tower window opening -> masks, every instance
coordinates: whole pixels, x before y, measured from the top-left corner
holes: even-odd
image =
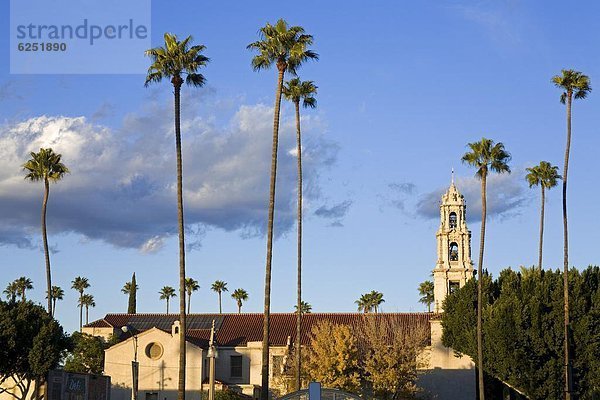
[[[456,290],[458,290],[460,286],[460,282],[456,281],[449,281],[449,294],[453,294]]]
[[[453,229],[457,227],[457,216],[455,212],[451,212],[449,216],[449,226],[452,230]]]
[[[452,261],[458,261],[458,246],[456,242],[452,242],[449,247],[449,260]]]

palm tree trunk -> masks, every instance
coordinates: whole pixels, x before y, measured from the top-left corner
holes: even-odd
[[[178,217],[179,245],[179,259],[180,279],[179,286],[180,314],[180,337],[178,387],[178,400],[185,400],[186,354],[186,310],[185,305],[186,299],[185,294],[185,252],[184,229],[183,201],[182,190],[182,163],[181,140],[180,117],[180,93],[183,80],[178,74],[172,78],[172,83],[174,87],[175,129],[177,168],[177,195]]]
[[[219,312],[221,315],[222,311],[221,295],[221,294],[220,290],[218,293],[219,305]]]
[[[565,151],[563,174],[563,182],[562,191],[563,197],[562,201],[563,217],[564,245],[564,270],[563,275],[564,297],[564,348],[565,382],[565,400],[571,400],[571,373],[569,341],[569,327],[570,323],[569,312],[569,297],[568,274],[569,263],[568,262],[568,231],[567,208],[567,185],[568,167],[571,139],[571,116],[572,94],[570,91],[567,95],[567,139]]]
[[[89,322],[89,308],[86,304],[86,326]]]
[[[482,329],[483,287],[483,265],[485,236],[485,230],[487,209],[486,188],[487,171],[483,171],[481,178],[482,213],[478,267],[478,280],[477,313],[477,347],[478,369],[479,399],[485,400],[484,385],[483,362],[483,334]]]
[[[56,301],[57,299],[53,297],[52,300],[52,312],[51,314],[54,319],[56,305]]]
[[[45,258],[46,271],[48,300],[48,313],[53,316],[52,309],[52,296],[51,271],[50,260],[47,237],[46,220],[47,205],[49,194],[49,182],[47,178],[44,178],[44,183],[45,189],[42,210],[41,222],[42,228],[42,234],[44,250]]]
[[[541,185],[541,206],[540,227],[539,250],[539,258],[538,267],[541,272],[542,269],[543,246],[544,217],[545,207],[545,189],[543,185]]]
[[[82,301],[83,291],[80,291],[80,307],[79,305],[80,311],[79,321],[80,329],[80,333],[82,330],[83,312],[83,306]]]
[[[300,107],[299,100],[295,100],[296,123],[297,139],[297,225],[297,302],[298,312],[296,318],[296,369],[297,373],[296,382],[296,390],[301,390],[301,341],[302,299],[301,283],[302,281],[302,218],[303,196],[302,169],[302,155],[300,117]]]
[[[238,313],[241,314],[241,312],[242,304],[240,303],[238,303]]]
[[[261,400],[269,400],[269,342],[270,320],[271,271],[274,215],[276,180],[279,123],[282,87],[286,65],[278,63],[278,77],[274,110],[272,153],[269,202],[267,236],[267,251],[265,277],[264,315],[263,322],[262,359],[261,382]]]
[[[166,302],[166,314],[169,314],[169,299],[167,299]]]

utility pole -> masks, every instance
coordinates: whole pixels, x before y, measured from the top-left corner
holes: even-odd
[[[209,357],[209,393],[208,400],[214,400],[215,396],[215,359],[218,358],[218,353],[214,345],[215,324],[215,320],[213,318],[211,331],[209,344],[209,348],[207,354],[208,359]]]

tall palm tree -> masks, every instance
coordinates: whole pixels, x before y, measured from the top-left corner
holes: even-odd
[[[420,297],[419,302],[420,302],[428,306],[428,312],[431,312],[431,305],[434,301],[434,283],[428,280],[420,283],[418,290]]]
[[[304,108],[316,108],[316,100],[314,96],[317,91],[317,87],[313,81],[306,81],[302,82],[299,78],[293,78],[283,86],[283,95],[289,101],[293,102],[295,107],[297,150],[297,307],[301,307],[302,295],[301,297],[302,255],[302,214],[303,200],[302,196],[303,192],[302,175],[302,144],[301,135],[300,104],[301,100]],[[301,319],[302,313],[297,313],[296,330],[296,342],[295,346],[296,356],[296,390],[301,390]]]
[[[95,307],[96,305],[93,295],[89,294],[85,294],[79,298],[79,306],[81,307],[85,307],[86,311],[85,315],[86,325],[89,323],[89,307]]]
[[[506,151],[502,143],[494,144],[494,140],[483,138],[480,141],[467,144],[471,151],[464,154],[462,158],[463,162],[478,169],[476,175],[481,181],[482,210],[480,240],[478,271],[477,277],[478,283],[477,318],[477,345],[479,396],[481,400],[485,399],[483,376],[483,345],[482,322],[482,308],[483,304],[482,285],[483,261],[484,255],[485,233],[487,210],[487,201],[486,192],[488,171],[500,173],[511,173],[508,164],[511,158],[510,154]]]
[[[359,299],[354,302],[356,303],[358,307],[358,311],[366,314],[372,311],[372,304],[371,297],[369,293],[365,293],[367,294],[362,294],[360,298]]]
[[[589,77],[578,71],[562,69],[561,75],[557,75],[552,78],[554,85],[562,90],[560,101],[562,104],[566,104],[566,116],[567,134],[563,172],[562,199],[563,221],[564,247],[564,275],[563,279],[564,291],[564,346],[565,368],[565,396],[567,400],[571,399],[571,365],[569,343],[569,328],[570,324],[569,311],[568,270],[568,231],[567,208],[567,185],[568,169],[571,141],[571,122],[572,102],[573,98],[578,99],[585,99],[591,91],[591,83]]]
[[[539,252],[538,269],[542,269],[543,238],[544,226],[545,198],[545,190],[557,186],[558,180],[562,178],[558,173],[558,167],[552,166],[549,162],[541,161],[539,165],[526,169],[529,173],[525,176],[530,188],[534,186],[541,186],[541,213],[540,220],[539,243]]]
[[[18,295],[19,287],[18,289],[17,283],[18,282],[14,281],[10,283],[9,283],[6,288],[3,292],[7,297],[8,301],[15,302]]]
[[[162,300],[166,300],[166,313],[169,314],[169,305],[170,299],[177,296],[174,288],[169,286],[164,286],[159,292],[161,301]]]
[[[383,298],[383,293],[376,291],[372,290],[369,294],[373,309],[376,314],[378,313],[380,305],[386,301]]]
[[[175,34],[164,33],[164,47],[159,47],[147,50],[145,54],[151,58],[152,62],[148,70],[145,86],[169,78],[174,88],[175,138],[177,173],[178,232],[179,238],[179,268],[180,320],[181,327],[180,332],[179,366],[178,383],[178,400],[185,400],[186,341],[185,336],[186,329],[185,286],[185,253],[182,176],[181,134],[180,119],[180,103],[181,87],[184,82],[189,86],[200,87],[204,85],[205,77],[197,71],[206,65],[210,60],[201,53],[206,49],[203,45],[189,46],[192,41],[191,35],[179,42]]]
[[[15,280],[18,295],[21,299],[22,303],[26,301],[26,291],[29,290],[33,289],[33,285],[31,279],[28,278],[23,276]]]
[[[246,290],[239,288],[234,291],[231,296],[233,298],[236,300],[238,308],[238,313],[241,313],[241,309],[243,305],[243,302],[247,300],[248,298],[248,294]]]
[[[218,293],[219,309],[219,313],[222,313],[222,305],[221,300],[222,292],[227,291],[228,291],[227,284],[227,283],[223,281],[217,280],[212,284],[211,289],[212,290]]]
[[[187,311],[188,315],[190,313],[191,301],[191,297],[192,293],[200,289],[200,287],[197,281],[192,278],[187,277],[185,281],[185,285],[188,298],[187,305]]]
[[[301,314],[310,314],[312,311],[312,305],[307,302],[303,301],[302,301],[300,306]],[[294,313],[298,313],[298,304],[294,305]]]
[[[50,182],[57,182],[63,178],[65,174],[69,173],[68,169],[61,161],[61,154],[57,154],[50,148],[40,148],[39,153],[31,152],[30,154],[31,158],[23,165],[23,169],[27,172],[25,179],[32,181],[43,181],[45,190],[43,198],[41,220],[42,234],[45,258],[47,286],[47,293],[52,293],[51,273],[50,256],[48,246],[46,223],[46,218],[47,206],[50,188]],[[48,313],[52,315],[52,299],[50,295],[48,298]]]
[[[132,274],[132,281],[126,282],[121,290],[124,294],[128,295],[128,311],[127,309],[128,314],[135,314],[136,312],[137,304],[136,297],[139,286],[136,281],[135,273]]]
[[[275,198],[279,125],[281,98],[285,72],[288,72],[295,75],[297,70],[303,62],[312,59],[318,59],[318,55],[308,48],[313,42],[312,35],[305,34],[305,30],[299,26],[289,26],[285,20],[279,19],[275,25],[267,24],[259,30],[260,40],[250,43],[247,48],[259,52],[252,60],[252,66],[255,71],[269,68],[275,64],[278,74],[275,95],[271,167],[267,236],[267,249],[265,275],[265,292],[264,313],[262,355],[262,381],[261,400],[268,400],[269,394],[269,336],[272,248]]]
[[[90,286],[88,279],[84,277],[78,276],[72,282],[72,289],[73,289],[79,292],[79,300],[80,316],[79,320],[80,332],[82,328],[83,314],[83,308],[81,305],[81,299],[84,293],[85,289],[89,288]]]
[[[55,313],[56,301],[58,300],[62,300],[64,296],[64,291],[61,287],[57,286],[52,286],[51,292],[50,295],[52,299],[52,317],[54,317]]]

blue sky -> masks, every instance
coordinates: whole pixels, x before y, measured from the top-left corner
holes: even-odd
[[[203,90],[184,88],[184,180],[189,228],[188,274],[200,281],[201,289],[192,297],[192,311],[216,312],[218,296],[208,289],[215,279],[227,280],[230,291],[242,286],[251,296],[243,310],[257,312],[262,309],[265,253],[264,225],[266,216],[270,130],[275,71],[252,72],[247,44],[257,39],[258,28],[281,17],[313,34],[321,59],[300,69],[300,78],[314,80],[319,87],[317,110],[304,112],[307,193],[304,230],[304,294],[314,311],[353,311],[359,294],[375,289],[385,294],[384,311],[421,311],[416,289],[435,265],[436,204],[455,167],[458,187],[467,197],[474,260],[479,247],[478,186],[470,169],[459,162],[467,143],[485,136],[503,142],[512,155],[513,174],[490,180],[490,214],[486,239],[486,266],[493,274],[508,266],[533,265],[537,259],[539,192],[526,188],[524,169],[546,159],[562,168],[565,134],[565,110],[550,79],[563,68],[579,69],[591,77],[593,88],[600,73],[598,16],[600,5],[590,1],[568,8],[561,2],[480,1],[398,2],[333,2],[236,2],[152,1],[152,45],[160,45],[164,31],[193,36],[212,60],[204,72],[208,82]],[[65,300],[58,304],[57,317],[69,331],[77,327],[76,293],[68,287],[76,275],[88,276],[97,307],[90,311],[91,319],[126,310],[126,298],[119,290],[135,270],[139,282],[138,312],[163,312],[157,291],[164,285],[177,285],[176,209],[171,190],[175,177],[172,132],[172,92],[167,82],[145,90],[141,75],[9,75],[9,39],[0,37],[0,165],[0,287],[23,274],[32,278],[35,288],[29,296],[43,303],[45,282],[38,224],[42,187],[21,180],[20,163],[29,146],[53,145],[73,172],[52,189],[48,215],[54,282],[66,290]],[[595,158],[600,142],[597,94],[593,91],[589,98],[574,105],[569,200],[571,264],[581,267],[598,263],[596,199],[600,196]],[[293,133],[293,109],[283,107],[278,204],[277,238],[274,250],[272,310],[290,312],[295,302],[295,257]],[[548,195],[544,260],[547,267],[559,267],[563,258],[559,188]],[[8,3],[1,3],[0,25],[8,31]],[[236,311],[234,300],[225,295],[224,310]]]

